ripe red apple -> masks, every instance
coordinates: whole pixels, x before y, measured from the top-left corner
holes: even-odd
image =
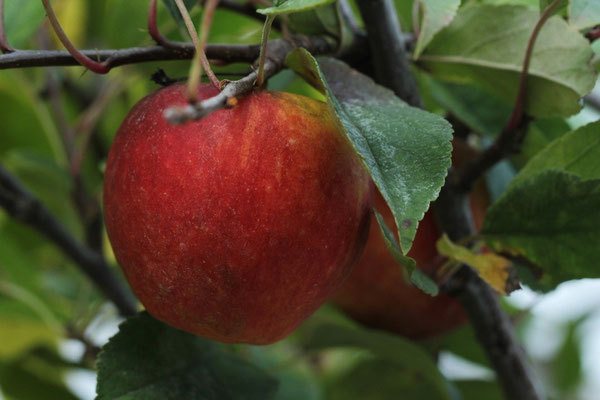
[[[466,320],[465,313],[459,303],[451,297],[441,294],[435,297],[431,297],[409,283],[405,282],[402,269],[395,260],[385,245],[377,221],[372,219],[369,239],[360,260],[342,287],[331,300],[339,308],[358,321],[368,326],[393,332],[415,339],[431,337],[447,332],[463,324]],[[432,276],[445,260],[436,251],[436,242],[441,236],[431,209],[425,215],[419,226],[415,239],[408,255],[416,260],[418,268]],[[483,182],[478,182],[470,200],[475,225],[480,228],[489,200],[487,190]],[[453,164],[459,166],[474,156],[473,151],[462,142],[454,140]],[[393,216],[383,197],[377,192],[374,199],[375,208],[381,212],[388,227],[396,229]]]
[[[325,103],[289,93],[262,91],[245,96],[233,109],[216,111],[201,120],[183,125],[171,125],[162,117],[166,107],[186,104],[184,85],[174,85],[156,91],[142,100],[132,109],[117,133],[106,165],[104,202],[107,231],[117,260],[134,292],[150,314],[180,329],[223,342],[266,344],[285,337],[329,298],[349,273],[366,241],[372,197],[370,178],[349,142],[341,132]],[[199,99],[215,96],[216,90],[207,85],[199,88]]]

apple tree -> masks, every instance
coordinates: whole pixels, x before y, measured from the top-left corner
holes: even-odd
[[[508,296],[523,290],[552,295],[563,282],[600,277],[600,147],[599,96],[593,92],[600,63],[600,3],[590,0],[108,0],[0,0],[0,399],[88,399],[91,375],[98,400],[129,399],[550,399],[583,398],[584,374],[578,331],[587,317],[575,318],[566,325],[557,350],[546,358],[527,353],[523,333],[535,320],[531,310],[515,307]],[[459,378],[470,367],[487,373]],[[467,365],[444,363],[449,354]]]

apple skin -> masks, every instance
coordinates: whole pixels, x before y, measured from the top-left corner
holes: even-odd
[[[423,339],[436,336],[451,331],[466,322],[467,318],[462,306],[454,299],[447,295],[441,294],[433,298],[405,281],[403,270],[390,253],[383,239],[377,221],[373,218],[370,229],[369,239],[362,256],[350,276],[330,301],[354,319],[368,326],[393,332],[414,339]],[[436,223],[432,210],[428,210],[419,224],[416,236],[408,255],[416,260],[418,267],[432,277],[445,260],[437,253],[436,244],[441,235]],[[475,226],[479,229],[490,201],[484,182],[479,181],[469,199]],[[474,156],[474,151],[462,142],[454,139],[453,165],[459,166]],[[382,215],[388,227],[395,229],[395,223],[392,213],[380,193],[376,190],[374,202],[374,206]]]
[[[268,344],[285,337],[329,298],[347,276],[361,253],[368,234],[373,191],[369,176],[349,142],[338,128],[325,103],[289,93],[261,91],[242,98],[235,108],[213,112],[201,120],[182,125],[170,125],[162,115],[167,106],[186,104],[185,86],[178,84],[158,90],[140,101],[129,113],[116,135],[106,165],[104,199],[106,227],[116,258],[135,294],[151,315],[175,327],[210,339],[232,343]],[[199,99],[211,98],[218,92],[208,84],[199,87]]]

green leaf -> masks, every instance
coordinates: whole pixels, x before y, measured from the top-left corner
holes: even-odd
[[[477,86],[468,84],[460,84],[440,81],[425,74],[420,74],[420,82],[434,100],[445,109],[475,132],[487,136],[497,136],[501,131],[509,118],[512,111],[506,102],[500,100],[485,90]]]
[[[292,32],[308,35],[328,35],[337,39],[339,44],[338,49],[341,51],[351,46],[354,36],[345,18],[342,17],[338,1],[311,10],[290,14],[287,18],[287,24]]]
[[[20,304],[16,305],[14,300],[4,299],[0,301],[0,334],[0,360],[12,359],[33,348],[40,345],[55,345],[58,340],[57,332],[40,319],[27,314],[31,310],[22,310],[25,306]],[[6,304],[9,302],[14,304]]]
[[[327,323],[318,323],[313,325],[309,323],[303,327],[304,335],[301,342],[310,350],[321,350],[335,348],[355,348],[367,350],[374,356],[381,360],[392,362],[400,368],[414,376],[418,376],[429,385],[436,399],[449,399],[448,388],[444,378],[431,357],[423,348],[400,336],[388,334],[380,331],[367,329],[359,329],[339,324]]]
[[[330,107],[338,118],[348,138],[363,161],[373,180],[394,214],[403,255],[409,251],[417,229],[418,222],[429,207],[429,203],[437,197],[450,165],[452,131],[450,125],[440,117],[406,105],[390,91],[376,84],[369,78],[352,69],[342,62],[329,58],[320,58],[319,63],[303,48],[289,54],[286,60],[287,65],[327,96]]]
[[[549,285],[556,285],[566,280],[600,276],[599,264],[600,260],[596,246],[600,241],[600,179],[583,180],[578,176],[559,170],[551,169],[539,172],[523,179],[516,178],[501,198],[489,208],[481,232],[490,248],[497,252],[504,252],[524,257],[542,269],[545,273],[542,283]]]
[[[261,9],[256,9],[258,13],[269,16],[274,15],[279,15],[299,12],[311,10],[335,2],[335,0],[282,0],[275,2],[275,6]]]
[[[574,28],[579,30],[593,27],[600,24],[600,2],[597,0],[569,0],[569,22]]]
[[[416,268],[416,261],[408,256],[403,255],[401,250],[394,236],[381,215],[376,209],[373,209],[374,214],[379,225],[386,246],[400,266],[404,267],[410,275],[409,275],[412,283],[424,292],[432,296],[436,296],[439,291],[438,286],[424,273]]]
[[[461,0],[422,0],[421,4],[423,15],[420,27],[420,31],[418,37],[415,47],[413,58],[417,59],[422,52],[440,30],[452,22],[460,5]]]
[[[528,40],[539,17],[538,12],[527,7],[509,6],[477,5],[462,8],[451,25],[444,29],[435,37],[419,60],[421,66],[439,78],[458,82],[477,84],[510,104],[514,104]],[[593,54],[588,41],[568,26],[566,22],[556,16],[546,22],[537,39],[530,64],[525,109],[528,114],[538,117],[571,115],[581,110],[579,99],[592,90],[596,76],[589,62]]]
[[[44,9],[39,1],[35,0],[7,0],[5,3],[5,24],[7,40],[14,48],[20,48],[24,46],[26,42],[30,40],[34,34],[40,27],[45,17]]]
[[[571,0],[562,0],[561,2],[552,13],[552,15],[558,14],[563,15],[563,11],[567,9],[567,5]],[[539,7],[540,13],[543,13],[547,8],[549,6],[555,1],[553,0],[539,0]]]
[[[175,20],[178,25],[185,27],[181,13],[174,0],[163,0],[163,3],[171,16]],[[198,0],[183,0],[183,5],[184,3],[186,9],[190,12],[194,6],[198,4]]]
[[[61,358],[53,351],[46,348],[36,348],[9,362],[0,362],[0,386],[4,395],[11,399],[26,400],[53,399],[51,400],[77,400],[77,397],[71,393],[65,385],[63,379],[63,374],[68,363]]]
[[[449,398],[445,394],[441,393],[419,374],[415,370],[407,369],[395,362],[384,359],[363,360],[345,373],[338,377],[328,384],[328,394],[327,399],[332,400],[364,399],[375,400],[387,400],[400,398],[404,400],[436,400]]]
[[[479,400],[483,399],[488,400],[502,400],[505,398],[497,382],[492,381],[470,380],[461,380],[452,382],[460,392],[462,400]]]
[[[566,395],[576,389],[583,378],[582,373],[582,365],[580,343],[579,335],[577,331],[580,326],[581,320],[577,321],[571,322],[566,326],[566,334],[564,340],[551,365],[551,370],[553,378],[552,382],[565,395],[564,398],[571,397]]]
[[[202,398],[208,400],[229,399],[272,399],[277,389],[277,381],[255,366],[226,351],[220,344],[180,331],[154,319],[146,313],[141,313],[122,324],[119,331],[103,348],[98,361],[97,400],[124,399],[157,400]]]
[[[560,137],[571,130],[570,126],[564,119],[556,118],[546,118],[544,119],[538,119],[529,124],[519,153],[512,157],[512,160],[517,166],[522,167],[532,158],[554,140]]]
[[[513,185],[538,173],[547,169],[555,169],[571,173],[577,175],[583,179],[600,179],[600,168],[598,168],[598,162],[600,159],[600,121],[596,121],[564,135],[553,141],[528,162],[513,181]]]

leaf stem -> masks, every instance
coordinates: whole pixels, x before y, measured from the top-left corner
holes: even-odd
[[[14,51],[14,48],[8,43],[6,35],[5,22],[5,12],[4,14],[5,7],[4,0],[0,0],[0,51],[3,53],[9,53]]]
[[[81,65],[94,72],[100,74],[105,74],[110,71],[109,60],[107,60],[101,63],[97,62],[80,52],[69,39],[61,26],[51,5],[49,0],[41,0],[51,25],[53,29],[60,41],[69,52]]]
[[[262,35],[261,42],[260,52],[258,62],[258,70],[256,82],[256,86],[260,88],[263,85],[265,76],[264,72],[264,68],[267,50],[267,45],[272,23],[276,16],[267,16],[263,29]]]

